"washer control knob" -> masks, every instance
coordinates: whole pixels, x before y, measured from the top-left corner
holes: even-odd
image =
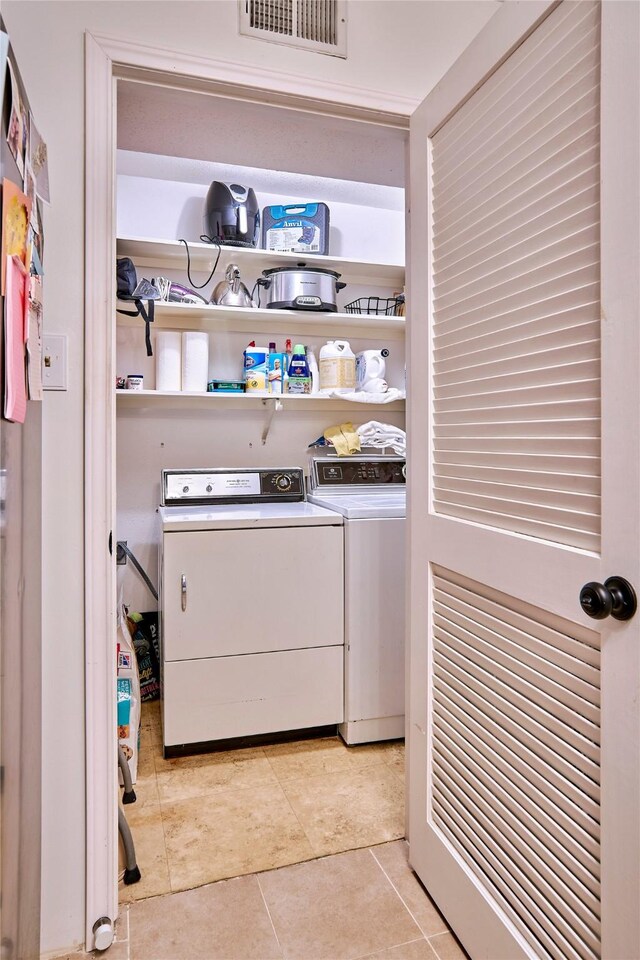
[[[189,492],[189,486],[185,486],[187,485],[183,486],[183,493],[185,493],[185,494]]]
[[[292,479],[290,475],[284,474],[276,477],[276,485],[279,491],[285,492],[291,489],[292,483]]]
[[[211,493],[213,489],[212,485],[211,484],[207,484],[206,488],[206,492]]]

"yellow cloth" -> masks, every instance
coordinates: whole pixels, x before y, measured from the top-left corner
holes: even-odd
[[[361,449],[360,439],[352,423],[346,422],[339,425],[327,428],[324,432],[324,438],[333,444],[339,456],[347,456],[359,452]]]

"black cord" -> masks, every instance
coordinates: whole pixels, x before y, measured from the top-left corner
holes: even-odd
[[[201,235],[200,240],[203,242],[208,242],[216,245],[218,250],[214,266],[207,280],[203,284],[198,285],[192,280],[190,272],[190,253],[188,244],[185,239],[180,238],[179,242],[184,243],[186,248],[187,256],[187,275],[189,282],[194,289],[202,289],[210,282],[214,275],[218,265],[221,254],[221,246],[219,240],[216,238],[211,238],[205,235]]]
[[[155,599],[158,600],[158,593],[155,587],[149,577],[125,542],[121,541],[117,544],[129,558],[145,582]]]
[[[255,283],[251,293],[251,298],[256,305],[259,310],[261,306],[261,300],[260,295],[261,285],[259,279]],[[256,302],[255,296],[256,288],[258,288],[258,293],[257,300]]]

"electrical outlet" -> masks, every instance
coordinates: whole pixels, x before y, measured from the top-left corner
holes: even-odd
[[[48,390],[67,390],[67,335],[60,335],[44,334],[43,339],[42,373],[43,389]]]
[[[125,565],[127,562],[127,555],[122,546],[127,546],[127,541],[118,541],[116,551],[116,563],[119,565]]]

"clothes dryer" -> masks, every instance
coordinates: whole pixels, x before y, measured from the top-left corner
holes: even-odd
[[[163,504],[159,510],[162,527],[160,579],[163,741],[166,755],[188,752],[216,741],[337,724],[343,720],[343,520],[337,513],[307,502],[302,468],[262,469],[164,470],[162,477]]]

